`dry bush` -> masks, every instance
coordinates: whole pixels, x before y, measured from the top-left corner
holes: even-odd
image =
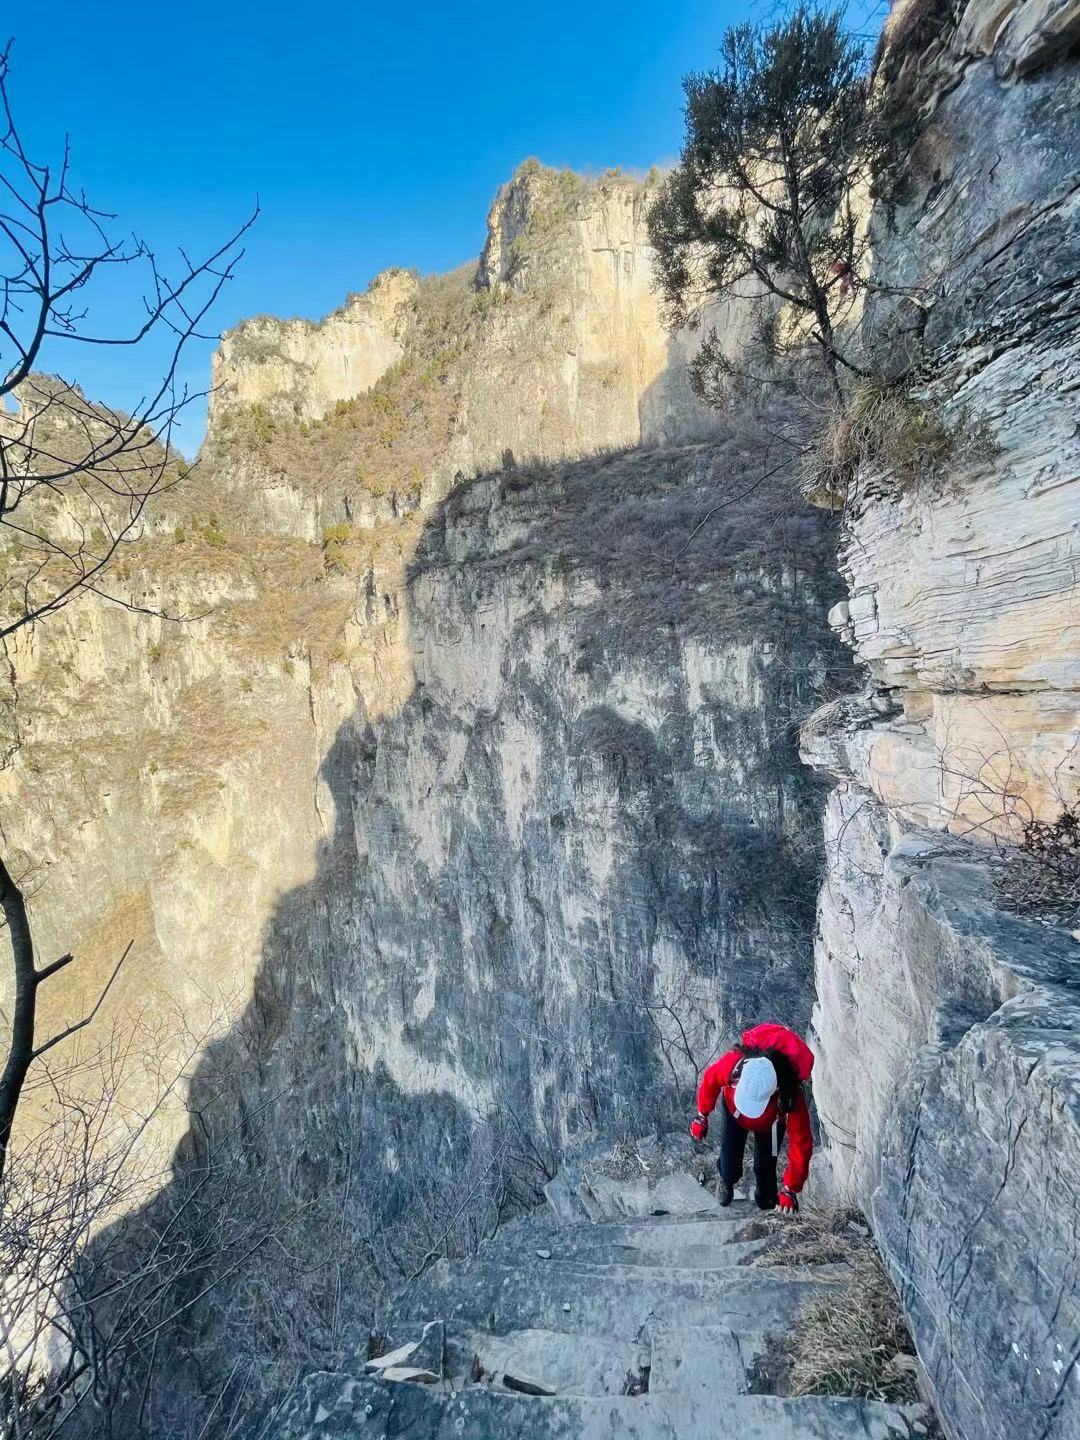
[[[900,494],[919,485],[940,484],[953,463],[969,466],[994,457],[995,445],[985,425],[961,410],[947,422],[936,408],[907,387],[865,382],[857,386],[844,404],[835,407],[802,461],[801,486],[803,493],[827,504],[838,505],[848,496],[860,469],[866,465],[887,476]]]
[[[260,1115],[211,1136],[172,1166],[162,1156],[163,1137],[185,1122],[201,1130],[201,1118],[185,1095],[193,1064],[234,1008],[227,1008],[198,1033],[189,1031],[181,1014],[131,1016],[52,1067],[39,1066],[29,1090],[36,1121],[21,1130],[0,1187],[0,1436],[5,1440],[48,1440],[57,1435],[108,1437],[154,1435],[157,1440],[230,1433],[229,1427],[243,1412],[245,1395],[261,1399],[241,1345],[231,1371],[212,1371],[190,1343],[192,1318],[215,1304],[241,1321],[252,1274],[273,1269],[285,1235],[298,1227],[297,1211],[272,1193],[264,1169],[248,1163]]]
[[[770,1245],[751,1262],[753,1266],[844,1266],[848,1274],[830,1284],[826,1294],[802,1307],[786,1334],[776,1337],[755,1378],[757,1389],[793,1396],[817,1395],[852,1396],[897,1403],[911,1403],[920,1399],[914,1348],[895,1290],[867,1228],[855,1210],[814,1211],[793,1223],[776,1223],[771,1228]]]
[[[159,1263],[161,1234],[182,1247],[183,1266],[164,1276],[157,1299],[171,1323],[156,1351],[145,1343],[125,1354],[123,1380],[101,1411],[124,1440],[221,1440],[256,1432],[304,1373],[349,1367],[379,1331],[385,1297],[418,1279],[437,1259],[467,1257],[508,1216],[535,1205],[554,1168],[511,1111],[469,1115],[448,1102],[416,1103],[415,1122],[394,1127],[399,1163],[385,1163],[385,1130],[353,1111],[330,1155],[298,1150],[281,1109],[287,1096],[275,1094],[253,1112],[246,1105],[235,1111],[223,1092],[197,1111],[169,1183],[141,1211],[108,1235],[111,1256],[92,1246],[89,1259],[100,1274],[106,1259],[124,1292]],[[238,1077],[217,1072],[218,1054],[208,1081],[214,1092],[235,1086]],[[208,1271],[223,1282],[204,1286],[199,1277]],[[361,1082],[342,1086],[347,1095],[365,1088]]]
[[[1080,925],[1080,801],[1065,808],[1055,821],[1049,822],[1033,819],[1024,826],[1022,843],[995,872],[995,889],[999,902],[1007,909],[1026,915],[1041,915],[1057,919],[1070,928]]]

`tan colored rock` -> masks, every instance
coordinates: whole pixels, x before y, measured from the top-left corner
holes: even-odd
[[[469,462],[481,468],[500,458],[495,445],[484,445],[484,435],[496,431],[519,459],[698,437],[714,429],[715,421],[691,393],[684,368],[700,343],[698,331],[671,337],[662,322],[653,283],[652,251],[647,232],[647,216],[661,180],[658,173],[639,181],[612,171],[589,183],[574,174],[526,162],[496,197],[488,217],[488,236],[477,269],[477,287],[492,296],[498,323],[487,352],[474,368],[469,397]],[[737,306],[719,316],[720,328],[746,324]],[[519,296],[526,304],[505,305],[506,295]],[[512,393],[521,399],[508,410],[506,399]]]
[[[882,472],[864,472],[848,505],[840,561],[850,598],[829,617],[876,684],[896,693],[905,714],[846,737],[843,767],[899,817],[983,840],[1018,839],[1029,819],[1053,820],[1080,792],[1080,480],[1080,438],[1074,410],[1080,355],[1075,319],[1052,276],[1071,267],[1069,238],[1080,230],[1080,199],[1068,175],[1034,177],[1021,168],[1003,187],[1001,205],[1011,196],[1023,202],[982,230],[983,259],[972,267],[968,291],[989,309],[974,322],[943,295],[933,316],[953,349],[930,396],[963,437],[945,474],[915,482]],[[1025,286],[1007,277],[1041,268],[1047,277],[1036,307]],[[946,241],[953,218],[947,204],[935,219]],[[974,444],[976,421],[992,432],[994,445]],[[1041,182],[1050,194],[1040,205],[1035,189]],[[1003,95],[1027,97],[992,80]]]
[[[415,274],[393,268],[378,275],[365,293],[351,295],[342,307],[318,323],[301,319],[283,320],[265,316],[249,320],[224,335],[213,360],[210,426],[229,408],[262,405],[271,413],[296,421],[311,421],[327,413],[337,402],[349,400],[371,387],[401,355],[407,307],[418,285]]]
[[[135,946],[103,1016],[105,1023],[147,1010],[156,1023],[186,1014],[190,1035],[174,1026],[177,1058],[228,1026],[250,999],[271,916],[316,871],[339,817],[321,766],[342,726],[378,722],[398,713],[426,674],[464,693],[500,683],[488,651],[511,617],[461,637],[414,633],[404,595],[419,536],[460,474],[538,456],[565,458],[637,444],[646,433],[680,434],[702,419],[677,365],[673,369],[655,305],[645,221],[651,186],[613,176],[573,186],[580,212],[530,221],[548,181],[524,186],[527,264],[503,301],[477,304],[469,347],[455,353],[446,371],[461,403],[431,444],[431,463],[409,498],[356,481],[356,458],[346,450],[340,469],[302,472],[292,463],[219,443],[224,418],[261,404],[284,435],[367,389],[410,350],[417,281],[403,271],[389,271],[322,323],[260,319],[236,328],[221,344],[204,462],[155,514],[145,539],[128,555],[118,593],[139,607],[192,617],[182,625],[115,607],[79,603],[13,648],[23,740],[13,764],[0,772],[7,853],[36,875],[32,910],[39,949],[47,956],[75,948],[80,963],[44,995],[42,1022],[49,1027],[85,1012],[127,941]],[[455,1089],[452,1066],[423,1068],[395,1021],[360,1059],[384,1061],[401,1084]],[[516,839],[529,799],[530,733],[523,727],[506,740],[507,819]],[[346,570],[327,569],[322,533],[344,522],[359,538]],[[186,1123],[179,1103],[147,1143],[166,1153]],[[438,857],[447,837],[417,821],[423,857]],[[133,1076],[133,1104],[155,1094],[155,1076]],[[434,983],[416,999],[419,1019],[433,1006]],[[554,580],[543,604],[559,604],[564,585]],[[436,777],[427,771],[412,777],[420,795]],[[458,289],[473,297],[471,273]]]
[[[884,804],[892,815],[904,823],[943,830],[984,843],[1022,841],[1025,826],[1033,820],[1053,820],[1077,793],[1075,759],[1080,728],[1080,698],[1070,692],[1047,691],[1005,696],[906,692],[904,715],[880,721],[870,712],[859,725],[849,730],[830,722],[827,715],[812,719],[804,729],[802,750],[807,762],[844,780],[854,780]]]
[[[1050,63],[1067,49],[1080,33],[1080,0],[969,0],[960,20],[955,40],[955,47],[963,53],[993,57],[998,73],[1024,75]]]

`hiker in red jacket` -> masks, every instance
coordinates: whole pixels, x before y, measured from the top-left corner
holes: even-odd
[[[797,1034],[778,1024],[765,1023],[744,1031],[739,1044],[706,1069],[697,1094],[698,1114],[689,1127],[693,1140],[703,1141],[708,1134],[709,1116],[722,1095],[717,1197],[723,1207],[732,1203],[734,1185],[741,1179],[747,1132],[754,1134],[755,1202],[764,1211],[778,1207],[781,1214],[791,1218],[798,1210],[798,1195],[806,1182],[813,1145],[809,1112],[802,1085],[810,1077],[814,1056]],[[789,1143],[788,1164],[777,1196],[777,1160],[786,1130]]]

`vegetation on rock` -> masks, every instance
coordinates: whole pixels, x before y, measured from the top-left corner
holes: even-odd
[[[751,1262],[756,1269],[832,1265],[843,1267],[843,1277],[830,1282],[823,1297],[805,1303],[789,1330],[773,1337],[769,1351],[756,1369],[756,1389],[795,1396],[819,1395],[854,1396],[898,1403],[914,1403],[920,1398],[915,1350],[895,1287],[885,1269],[866,1221],[857,1210],[824,1208],[800,1217],[798,1225],[776,1227],[774,1223],[756,1222],[747,1227],[747,1234],[764,1231],[768,1244]]]

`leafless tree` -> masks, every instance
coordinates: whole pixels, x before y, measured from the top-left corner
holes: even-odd
[[[223,244],[201,260],[180,251],[176,266],[165,269],[147,242],[114,231],[115,217],[95,206],[72,179],[69,144],[55,164],[32,158],[14,116],[9,86],[11,42],[0,53],[0,642],[15,680],[8,638],[51,617],[75,599],[88,595],[132,609],[142,609],[113,586],[109,572],[121,547],[140,538],[147,505],[182,478],[185,469],[172,443],[176,425],[185,410],[205,392],[191,392],[179,382],[181,356],[191,339],[208,338],[202,327],[241,257],[241,239],[254,221],[258,208]],[[94,1018],[117,970],[90,1012],[80,1021],[47,1038],[38,1035],[37,1002],[40,986],[73,963],[71,954],[37,965],[21,875],[0,861],[0,897],[13,968],[11,1035],[0,1076],[0,1176],[2,1180],[20,1095],[33,1062]],[[86,346],[137,346],[153,333],[167,338],[163,369],[129,414],[87,400],[73,379],[38,373],[43,363],[60,370]],[[117,270],[126,273],[141,296],[141,317],[126,334],[97,327],[92,315],[97,283]]]
[[[11,42],[0,54],[0,398],[0,524],[5,542],[5,572],[0,579],[0,639],[40,621],[85,592],[131,607],[109,584],[109,571],[119,547],[138,536],[147,504],[177,481],[183,468],[171,442],[180,417],[205,391],[192,392],[178,382],[181,358],[191,339],[212,338],[202,328],[243,253],[239,243],[256,218],[257,209],[219,248],[196,260],[180,249],[176,266],[167,271],[146,241],[112,232],[116,217],[96,207],[72,180],[69,144],[55,165],[31,158],[13,114],[9,88]],[[135,347],[154,333],[167,337],[167,351],[161,372],[128,414],[88,401],[73,379],[37,373],[42,362],[61,372],[83,346]],[[142,290],[140,318],[128,332],[114,334],[96,326],[93,314],[95,283],[119,269],[129,273],[134,291]],[[64,508],[63,524],[57,524],[56,509]]]
[[[228,1011],[194,1033],[183,1016],[128,1015],[62,1065],[43,1063],[30,1085],[46,1091],[49,1104],[30,1145],[13,1157],[0,1196],[0,1432],[4,1440],[45,1440],[61,1432],[160,1434],[156,1419],[164,1362],[193,1308],[236,1279],[295,1217],[266,1202],[264,1175],[249,1166],[237,1125],[206,1136],[181,1173],[169,1174],[147,1133],[173,1109],[187,1125],[199,1123],[186,1096],[193,1062],[235,1016]],[[223,1385],[220,1394],[199,1398],[213,1415],[225,1401],[240,1406],[237,1385]],[[243,1122],[249,1132],[261,1123],[257,1112]],[[131,1099],[131,1077],[138,1076],[137,1102]],[[87,1426],[71,1422],[85,1413]]]

